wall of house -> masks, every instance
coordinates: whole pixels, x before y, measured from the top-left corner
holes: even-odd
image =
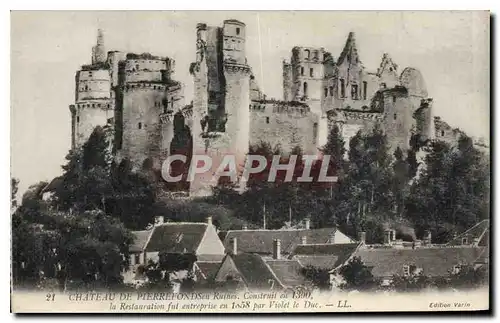
[[[227,256],[221,265],[216,275],[215,276],[215,281],[220,282],[224,282],[226,281],[228,277],[231,277],[235,280],[242,280],[242,277],[240,273],[237,269],[231,257]]]
[[[225,248],[222,242],[218,236],[216,229],[213,225],[208,225],[204,236],[196,252],[197,255],[224,255],[225,251]]]

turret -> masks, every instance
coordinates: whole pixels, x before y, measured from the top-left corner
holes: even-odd
[[[102,29],[98,29],[98,32],[96,45],[92,49],[92,64],[106,63],[106,51],[104,43],[104,38]]]
[[[245,29],[246,27],[244,23],[237,20],[230,19],[232,20],[225,20],[223,24],[223,42],[224,62],[237,64],[246,65],[245,46]]]

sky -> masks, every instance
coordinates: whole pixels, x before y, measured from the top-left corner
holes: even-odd
[[[79,67],[91,62],[91,48],[95,44],[98,28],[104,29],[105,49],[139,53],[147,52],[176,59],[175,78],[184,83],[186,104],[191,101],[193,94],[193,80],[189,72],[189,64],[195,60],[196,23],[202,22],[219,27],[225,19],[238,19],[246,24],[246,49],[248,61],[261,88],[270,97],[282,99],[282,60],[289,57],[293,46],[323,47],[332,53],[335,59],[339,56],[349,32],[355,32],[358,52],[366,70],[375,71],[380,63],[383,53],[388,53],[399,67],[400,74],[406,66],[420,69],[426,82],[429,94],[434,100],[434,111],[452,126],[461,128],[470,135],[489,139],[490,98],[489,19],[489,12],[462,12],[332,11],[255,11],[212,11],[208,12],[192,11],[55,11],[11,12],[11,175],[21,180],[19,187],[21,193],[31,185],[43,180],[49,181],[62,173],[61,166],[70,147],[71,130],[69,105],[74,103],[75,74]]]

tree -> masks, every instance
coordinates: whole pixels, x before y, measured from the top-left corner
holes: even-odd
[[[372,274],[370,269],[366,266],[365,266],[360,257],[353,257],[348,263],[339,269],[338,273],[342,276],[345,282],[340,288],[347,290],[369,290],[377,288],[379,284],[379,282]]]
[[[436,230],[445,228],[458,231],[463,231],[481,220],[488,218],[489,214],[489,159],[473,145],[472,140],[463,134],[458,141],[457,145],[453,146],[441,141],[432,142],[425,158],[425,165],[418,180],[411,187],[406,206],[409,218],[414,222],[418,230],[430,230],[437,234]]]
[[[125,159],[119,164],[111,162],[106,133],[100,127],[96,128],[82,148],[71,152],[66,156],[67,164],[63,166],[64,173],[61,177],[61,184],[56,187],[54,192],[53,207],[63,211],[83,212],[98,209],[109,215],[121,220],[129,228],[135,230],[142,230],[149,224],[153,222],[153,205],[156,199],[156,186],[146,175],[133,171],[129,161]]]
[[[313,286],[321,290],[330,290],[331,288],[330,275],[329,270],[315,267],[311,266],[307,266],[301,269],[301,274],[305,276],[308,281],[312,282]]]
[[[472,265],[467,264],[463,264],[456,267],[455,270],[450,272],[449,281],[449,286],[453,288],[462,289],[471,289],[475,288],[482,287],[488,284],[489,280],[489,274],[487,266],[483,266],[475,267]]]
[[[431,286],[432,282],[430,278],[420,273],[416,274],[405,276],[397,275],[393,275],[390,286],[393,290],[400,292],[415,292],[420,291]]]
[[[19,180],[15,178],[11,178],[11,209],[13,210],[18,207],[17,200],[17,196]]]

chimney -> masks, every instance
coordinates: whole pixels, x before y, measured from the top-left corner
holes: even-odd
[[[303,245],[307,244],[307,235],[306,237],[305,235],[301,237],[301,244]]]
[[[212,225],[212,217],[210,216],[206,218],[206,221],[208,225]]]
[[[308,230],[310,229],[310,220],[311,219],[307,218],[304,220],[305,225],[305,229]]]
[[[359,238],[361,243],[366,244],[366,232],[362,231],[363,232],[360,232]]]
[[[430,231],[428,229],[426,232],[425,230],[424,237],[423,241],[425,245],[430,245],[432,241],[432,236]]]
[[[156,226],[164,224],[164,217],[162,216],[155,216],[154,226]]]
[[[279,260],[281,256],[281,243],[280,239],[275,239],[273,242],[273,259]]]
[[[232,253],[233,255],[237,255],[237,239],[236,237],[231,239],[232,243]]]
[[[384,231],[384,245],[391,245],[392,243],[391,237],[392,233],[392,230],[388,229]]]

